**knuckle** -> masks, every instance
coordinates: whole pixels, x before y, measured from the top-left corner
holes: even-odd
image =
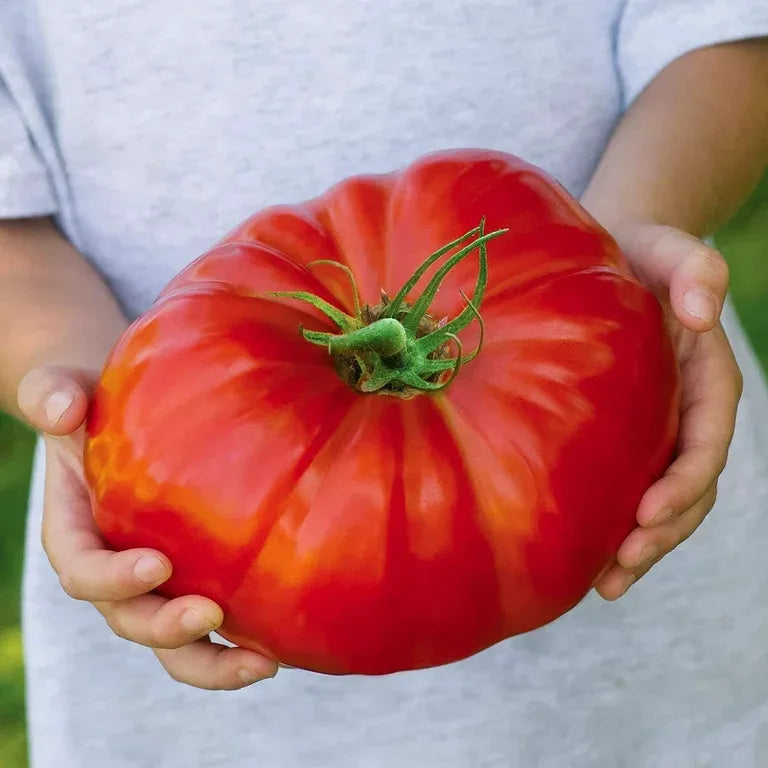
[[[654,567],[665,557],[669,554],[669,550],[666,548],[662,548],[650,562],[648,565],[648,570],[650,570]]]
[[[657,547],[655,551],[650,558],[646,562],[645,566],[649,569],[659,562],[668,552],[667,548],[662,545]]]
[[[686,469],[674,464],[666,471],[665,478],[677,485],[687,483],[689,473]]]
[[[225,667],[215,671],[210,682],[213,689],[218,690],[237,690],[247,686],[249,684],[243,681],[235,674],[234,670]]]
[[[174,681],[178,683],[185,684],[190,684],[183,674],[181,674],[179,670],[175,668],[173,664],[169,664],[163,659],[161,659],[161,663],[166,672],[170,678]]]
[[[727,463],[728,453],[728,449],[727,446],[720,450],[716,450],[714,453],[714,458],[713,462],[716,474],[718,477],[724,471]]]
[[[704,248],[704,260],[708,268],[720,277],[726,280],[730,277],[730,270],[728,262],[718,250],[708,247]]]
[[[655,248],[664,248],[668,246],[673,247],[677,244],[679,236],[678,230],[673,227],[666,225],[662,225],[654,228],[651,232],[651,239],[649,245]]]
[[[146,632],[146,640],[148,645],[153,648],[164,649],[170,649],[177,648],[179,644],[170,641],[164,632],[156,626],[150,623],[147,627]]]
[[[58,575],[61,587],[68,596],[74,599],[80,599],[80,594],[74,576],[68,571],[60,571]]]
[[[700,504],[699,510],[695,511],[693,519],[689,520],[685,526],[679,531],[676,540],[672,549],[676,548],[681,544],[688,540],[705,520],[713,507],[715,498],[715,494],[713,493],[708,495]]]
[[[713,263],[713,268],[719,273],[719,277],[725,285],[728,285],[730,281],[730,268],[727,261],[723,257],[718,254],[718,258]],[[718,266],[714,266],[715,263]]]
[[[47,527],[43,524],[40,535],[40,542],[49,562],[54,569],[57,570],[56,561],[50,543]]]
[[[734,365],[734,370],[733,375],[735,387],[737,402],[741,399],[744,389],[744,376],[741,370],[738,365]]]
[[[645,231],[640,238],[636,238],[636,247],[640,247],[645,252],[662,256],[669,252],[679,252],[679,240],[680,234],[678,230],[673,227],[665,225],[661,225],[653,228],[650,232]]]
[[[666,556],[674,552],[686,539],[689,534],[684,530],[676,531],[674,535],[667,541],[664,547],[663,556]]]
[[[173,681],[181,683],[183,681],[178,673],[173,666],[170,666],[164,663],[163,662],[163,667],[168,675]]]
[[[719,275],[728,277],[729,273],[728,263],[718,250],[703,243],[693,250],[692,257],[705,268]]]
[[[130,640],[127,630],[122,620],[118,614],[106,617],[106,621],[112,632],[118,637],[125,640]]]
[[[723,472],[726,466],[729,450],[729,444],[715,445],[708,444],[703,442],[692,442],[690,446],[691,450],[696,452],[695,456],[697,463],[698,473],[701,473],[701,478],[697,480],[695,484],[700,487],[701,483],[707,482],[707,487],[701,488],[698,497],[700,498],[704,496],[710,482],[714,482],[719,475]],[[693,466],[690,471],[694,471]]]
[[[728,264],[718,251],[702,243],[701,245],[694,248],[684,260],[685,269],[706,277],[710,281],[714,283],[719,287],[725,288],[729,284],[730,273]]]

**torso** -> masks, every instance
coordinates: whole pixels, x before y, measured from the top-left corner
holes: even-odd
[[[621,110],[620,87],[612,57],[613,29],[621,4],[618,0],[592,0],[589,14],[578,4],[482,0],[359,2],[348,0],[244,3],[236,0],[200,4],[179,0],[122,3],[118,14],[110,4],[80,1],[75,14],[70,4],[39,0],[40,32],[46,45],[39,75],[29,82],[47,108],[46,120],[35,120],[39,143],[54,173],[65,230],[105,274],[132,315],[143,309],[174,273],[247,215],[268,204],[300,201],[353,173],[390,171],[431,150],[460,146],[486,147],[512,152],[544,168],[577,194],[585,185]]]

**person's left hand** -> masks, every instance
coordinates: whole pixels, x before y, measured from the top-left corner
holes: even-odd
[[[632,531],[619,548],[615,562],[600,575],[594,585],[598,593],[608,601],[619,598],[660,559],[689,537],[702,522],[714,504],[718,478],[724,468],[734,429],[737,405],[742,391],[742,376],[719,320],[728,285],[728,268],[722,256],[693,236],[668,226],[635,223],[611,229],[612,234],[629,260],[636,275],[655,292],[664,307],[670,332],[676,347],[682,380],[681,419],[676,458],[666,472],[643,496],[637,512],[638,527]]]

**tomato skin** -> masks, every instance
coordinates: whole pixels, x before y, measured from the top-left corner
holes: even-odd
[[[112,351],[97,389],[87,423],[85,466],[97,524],[113,548],[154,547],[170,556],[174,575],[160,590],[164,595],[204,594],[226,611],[221,635],[291,665],[326,673],[381,674],[448,663],[553,620],[580,602],[634,524],[637,505],[645,489],[664,472],[673,453],[678,424],[680,376],[658,301],[633,278],[616,244],[563,189],[542,172],[512,155],[483,150],[450,150],[429,155],[393,174],[350,178],[305,204],[269,208],[251,217],[174,279],[152,307],[134,322]],[[353,270],[363,301],[376,305],[382,289],[392,296],[431,252],[477,225],[484,216],[490,229],[510,229],[488,245],[489,284],[482,310],[486,331],[483,349],[444,391],[405,399],[357,392],[341,381],[326,350],[306,343],[297,327],[337,332],[326,317],[306,303],[267,295],[269,291],[310,291],[348,312],[353,310],[350,283],[341,270],[306,264],[321,259],[339,260]],[[468,258],[448,275],[430,309],[434,316],[454,316],[465,306],[459,288],[471,293],[478,261]],[[466,350],[478,341],[477,323],[460,334]]]

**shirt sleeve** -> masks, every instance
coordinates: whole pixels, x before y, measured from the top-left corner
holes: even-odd
[[[768,0],[627,0],[618,28],[616,46],[617,65],[623,86],[625,107],[629,105],[663,68],[681,55],[698,48],[715,44],[768,35]]]
[[[1,76],[0,78],[0,218],[16,218],[49,215],[57,212],[57,203],[49,173],[34,145],[23,119]]]

